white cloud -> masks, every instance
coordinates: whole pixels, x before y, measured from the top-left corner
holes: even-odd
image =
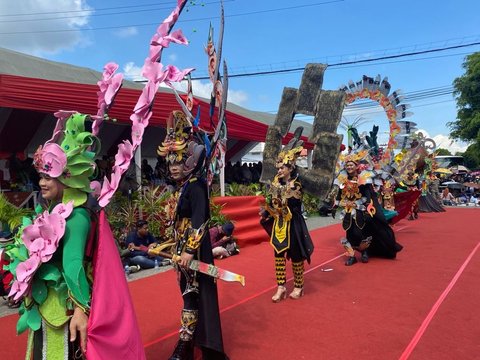
[[[432,137],[426,130],[420,129],[416,132],[418,133],[421,132],[425,137],[433,139],[435,141],[437,149],[440,148],[449,150],[452,155],[458,152],[464,152],[468,148],[469,144],[461,141],[457,141],[453,140],[447,135],[442,134],[438,134]]]
[[[198,80],[194,80],[192,83],[192,87],[193,95],[209,99],[211,95],[212,89],[212,84],[209,82],[202,82]],[[246,103],[248,99],[248,95],[244,91],[238,90],[230,90],[229,88],[228,95],[228,102],[241,106]],[[186,82],[182,82],[176,87],[180,90],[185,91],[187,86]]]
[[[123,69],[123,73],[126,79],[134,81],[139,81],[144,79],[141,74],[142,67],[136,66],[134,62],[129,62],[124,65]]]
[[[212,90],[212,84],[209,82],[203,82],[199,80],[192,80],[192,89],[194,97],[196,96],[208,99],[210,99],[211,94]],[[146,80],[141,76],[141,67],[136,66],[134,62],[129,62],[124,65],[123,70],[124,75],[126,79],[134,81]],[[228,90],[228,102],[241,106],[248,101],[248,94],[241,90]],[[174,83],[173,86],[178,90],[183,92],[187,92],[187,83],[188,82],[184,81],[180,83]],[[162,84],[163,87],[168,87],[166,84]]]
[[[0,14],[13,16],[3,17],[0,23],[0,47],[6,48],[34,55],[53,54],[65,49],[70,49],[89,42],[82,34],[80,29],[88,25],[90,16],[94,10],[87,4],[86,0],[18,0],[16,1],[0,1]],[[63,32],[46,32],[53,30],[64,30],[70,30]]]
[[[435,141],[437,148],[441,148],[448,149],[451,153],[453,155],[458,152],[465,152],[469,145],[469,144],[464,142],[451,140],[448,136],[441,134],[438,135],[434,136],[433,139]]]
[[[114,35],[120,38],[126,38],[134,36],[138,34],[138,28],[136,27],[128,27],[126,28],[118,29],[118,30],[114,32]]]

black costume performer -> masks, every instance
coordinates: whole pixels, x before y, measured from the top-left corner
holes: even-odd
[[[204,146],[196,143],[191,139],[192,133],[192,126],[182,111],[174,111],[170,117],[167,126],[167,137],[158,150],[158,155],[166,157],[170,167],[181,164],[183,177],[176,179],[178,188],[171,200],[175,208],[171,211],[176,244],[175,253],[180,256],[188,254],[203,262],[213,264],[213,258],[208,229],[208,223],[210,216],[207,184],[200,174],[204,167],[205,153]],[[202,349],[203,359],[213,360],[218,359],[228,359],[224,353],[216,283],[212,277],[190,270],[186,266],[176,265],[181,293],[183,298],[183,309],[181,315],[181,324],[179,340],[170,360],[188,360],[193,359],[194,344]]]
[[[293,299],[298,299],[303,296],[304,276],[304,261],[307,260],[310,264],[310,257],[314,249],[305,221],[302,215],[302,186],[295,173],[295,162],[302,149],[301,145],[293,149],[284,149],[279,155],[277,162],[278,172],[271,184],[269,190],[269,200],[263,213],[261,222],[270,237],[270,242],[274,249],[276,277],[278,288],[276,294],[271,298],[274,303],[286,298],[286,258],[291,259],[294,277],[294,289],[289,296]]]
[[[345,249],[348,255],[345,265],[349,266],[356,263],[355,250],[361,251],[361,262],[367,263],[370,255],[394,259],[396,255],[403,247],[396,242],[394,233],[387,221],[372,185],[372,173],[369,171],[363,171],[359,173],[357,166],[359,161],[364,154],[360,153],[358,154],[350,154],[345,157],[345,165],[347,169],[350,165],[351,171],[342,170],[337,177],[333,184],[339,188],[336,204],[343,208],[343,227],[346,232],[346,238],[342,238],[341,242]]]

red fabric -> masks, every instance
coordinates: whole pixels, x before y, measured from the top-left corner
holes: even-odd
[[[421,191],[407,191],[405,192],[400,192],[394,193],[395,209],[398,213],[398,215],[392,218],[390,222],[391,225],[395,224],[406,217],[410,212],[412,208],[413,203],[418,199],[421,194]]]
[[[91,312],[88,323],[87,360],[117,359],[136,360],[145,360],[145,356],[137,320],[117,248],[104,211],[101,211],[99,219],[97,251],[95,253],[93,261],[93,272],[94,282],[92,291]]]
[[[97,114],[97,86],[88,84],[72,83],[0,74],[0,107],[34,110],[49,113],[53,113],[59,110],[75,110],[82,113]],[[228,134],[231,139],[265,142],[268,125],[256,121],[227,110],[226,113]],[[114,105],[108,116],[116,119],[121,123],[130,123],[129,118],[140,95],[140,90],[122,88],[116,96]],[[172,110],[180,110],[180,106],[172,93],[158,92],[155,100],[153,115],[149,123],[154,126],[165,126],[168,115]],[[212,131],[208,117],[209,103],[196,98],[201,107],[201,121],[200,126],[207,131]],[[304,147],[312,149],[314,144],[307,142],[307,137],[301,137],[305,141]],[[285,144],[292,138],[293,134],[289,133],[284,139]]]
[[[265,202],[264,196],[227,196],[213,198],[213,202],[218,205],[218,204],[223,205],[222,213],[231,219],[235,226],[233,237],[238,240],[236,241],[240,248],[251,245],[257,244],[262,242],[269,241],[269,238],[262,226],[260,224],[260,215],[259,217],[260,205]]]
[[[2,255],[4,253],[0,253],[0,273],[2,273],[3,279],[3,288],[6,289],[10,289],[10,283],[11,283],[13,279],[13,275],[11,273],[4,270],[4,266],[7,266],[9,263],[9,261],[5,260]]]

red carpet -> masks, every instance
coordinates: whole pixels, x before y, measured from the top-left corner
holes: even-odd
[[[265,202],[264,196],[227,196],[213,198],[213,203],[223,205],[222,213],[232,220],[235,225],[234,236],[237,240],[238,245],[242,248],[246,246],[258,244],[262,242],[269,241],[269,237],[263,228],[259,225],[260,217],[259,219],[260,204]]]
[[[344,267],[339,240],[343,233],[339,224],[312,231],[316,249],[305,277],[305,296],[297,301],[288,299],[278,304],[273,304],[270,299],[274,291],[273,252],[268,243],[242,248],[240,255],[217,262],[217,266],[246,275],[246,287],[233,283],[219,282],[219,290],[225,348],[231,360],[267,359],[447,359],[478,359],[479,347],[480,321],[477,309],[480,299],[478,280],[480,273],[479,231],[475,227],[480,211],[476,209],[449,209],[444,213],[425,213],[416,221],[402,221],[396,225],[397,239],[405,247],[396,260],[373,259],[367,264],[358,263],[351,267]],[[167,359],[177,338],[180,299],[173,271],[129,283],[134,301],[148,359]],[[16,315],[0,319],[0,347],[3,353],[2,359],[22,359],[26,337],[14,337]],[[291,279],[286,285],[292,290]],[[321,271],[332,267],[330,272]]]

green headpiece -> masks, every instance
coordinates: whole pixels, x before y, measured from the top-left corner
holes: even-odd
[[[97,137],[85,130],[85,121],[89,116],[78,113],[73,113],[66,121],[64,129],[54,135],[54,137],[36,151],[34,158],[34,165],[39,173],[43,173],[57,179],[66,186],[63,196],[62,202],[67,203],[73,200],[75,206],[79,206],[83,204],[87,201],[88,194],[92,191],[90,187],[90,180],[96,172],[96,166],[94,159],[100,149],[100,143]],[[63,135],[63,139],[59,145],[52,141],[59,136]],[[58,126],[62,119],[59,120]]]

